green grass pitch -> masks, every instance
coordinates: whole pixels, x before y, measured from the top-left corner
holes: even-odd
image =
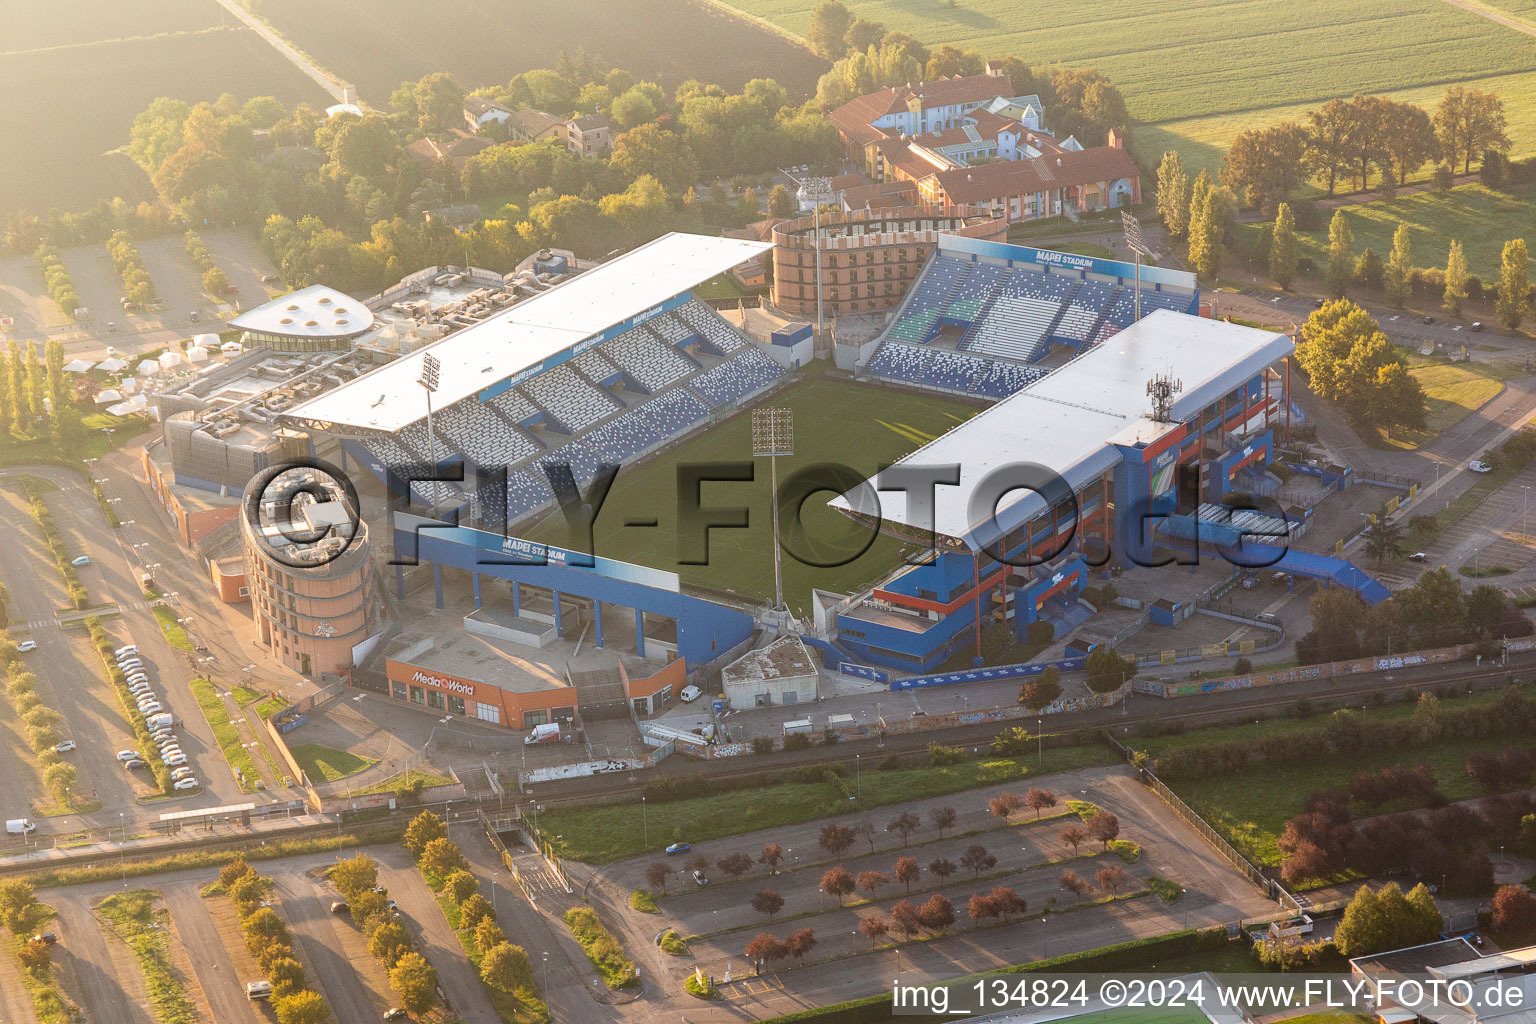
[[[772,602],[774,587],[770,493],[768,459],[752,460],[750,412],[745,410],[638,466],[623,466],[593,526],[595,554],[677,572],[684,583],[733,593],[743,599]],[[866,477],[968,419],[981,407],[943,396],[915,394],[869,383],[812,376],[771,395],[758,405],[793,409],[795,454],[777,460],[780,485],[796,470],[821,462],[841,462]],[[707,565],[678,565],[677,510],[677,467],[684,462],[755,461],[755,481],[703,483],[700,503],[705,507],[747,507],[750,525],[744,529],[711,529]],[[785,599],[797,614],[808,614],[812,587],[846,594],[871,583],[900,563],[902,544],[881,535],[860,557],[845,565],[825,569],[807,565],[784,553],[783,570]],[[824,504],[834,496],[823,491],[805,501],[803,521],[806,538],[824,550],[855,551],[869,534]],[[518,535],[564,547],[572,542],[562,517],[551,515]],[[626,520],[656,517],[656,527],[625,526]],[[781,535],[789,536],[788,523],[782,523]]]

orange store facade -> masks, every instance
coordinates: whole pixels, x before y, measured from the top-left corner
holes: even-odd
[[[468,679],[409,663],[386,659],[386,673],[391,698],[439,714],[460,716],[520,730],[555,721],[564,721],[574,718],[577,700],[575,688],[559,687],[524,692],[504,689],[487,682]]]

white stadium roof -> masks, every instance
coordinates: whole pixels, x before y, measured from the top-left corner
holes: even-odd
[[[897,465],[962,467],[959,486],[938,485],[934,491],[934,528],[939,535],[965,539],[980,522],[973,522],[967,510],[978,482],[999,466],[1027,462],[1051,468],[1077,490],[1113,466],[1120,456],[1110,445],[1133,446],[1151,442],[1173,427],[1151,419],[1147,383],[1156,375],[1169,375],[1185,384],[1172,407],[1174,422],[1191,417],[1294,349],[1288,336],[1159,309],[1075,359],[900,460]],[[1034,491],[1014,490],[999,503],[998,523],[1009,530],[1043,512],[1046,500]],[[909,515],[904,491],[880,490],[880,513],[886,520],[920,528],[927,526]],[[851,506],[846,497],[837,497],[830,504],[846,510]]]
[[[229,321],[231,327],[260,334],[299,338],[348,338],[362,333],[372,328],[374,316],[364,303],[334,289],[321,285],[313,285],[277,298],[247,311]]]
[[[425,396],[418,382],[425,353],[440,359],[440,386],[432,404],[439,409],[478,393],[583,341],[771,248],[770,243],[679,233],[670,233],[513,306],[502,313],[387,364],[288,412],[294,418],[392,432],[425,417]]]

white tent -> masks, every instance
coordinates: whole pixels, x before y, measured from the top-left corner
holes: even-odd
[[[240,342],[234,341],[229,341],[220,345],[220,349],[224,354],[229,355],[237,354],[243,351],[243,346]]]
[[[129,364],[124,360],[114,356],[101,361],[95,365],[95,369],[111,373],[118,372],[126,368]]]
[[[157,373],[160,369],[160,363],[155,360],[144,359],[137,363],[136,372],[140,376],[148,376]]]
[[[131,376],[123,378],[118,385],[118,389],[125,395],[129,395],[135,393],[138,388],[138,378]]]
[[[209,349],[219,347],[219,335],[211,333],[203,333],[194,336],[192,340],[193,345]]]
[[[159,355],[158,360],[159,366],[164,369],[169,369],[181,365],[184,361],[181,353],[173,350],[169,350]]]
[[[76,359],[65,364],[62,369],[66,372],[75,373],[81,373],[86,372],[94,368],[94,364],[89,360],[83,359]]]
[[[199,345],[194,345],[186,350],[185,354],[188,361],[192,363],[203,363],[208,361],[209,357],[209,353],[208,349]]]
[[[95,404],[103,405],[121,401],[124,397],[122,393],[115,389],[105,389],[97,393],[94,399]]]

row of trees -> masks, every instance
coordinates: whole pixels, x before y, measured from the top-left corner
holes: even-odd
[[[323,1024],[331,1018],[331,1009],[323,996],[308,985],[304,968],[295,955],[291,936],[285,923],[267,903],[274,889],[273,879],[259,875],[245,860],[237,860],[220,869],[219,884],[237,910],[242,922],[242,935],[249,952],[261,968],[262,976],[271,981],[273,1006],[279,1024]]]
[[[143,264],[142,255],[126,231],[119,229],[112,234],[107,243],[107,249],[115,269],[121,278],[127,300],[141,306],[149,304],[156,296],[153,284]]]
[[[41,941],[28,941],[38,926],[52,914],[52,910],[37,900],[30,882],[21,878],[0,882],[0,918],[16,940],[15,947],[17,958],[30,983],[28,987],[40,1006],[50,1000],[61,1014],[75,1015],[79,1009],[68,1003],[54,981],[51,971],[51,945]]]
[[[1350,99],[1335,99],[1308,113],[1302,122],[1287,122],[1243,132],[1234,139],[1221,166],[1220,179],[1244,203],[1271,214],[1307,181],[1316,181],[1332,195],[1340,181],[1352,181],[1358,190],[1364,191],[1373,173],[1379,176],[1387,193],[1405,183],[1427,163],[1441,161],[1449,173],[1459,162],[1463,173],[1470,172],[1472,160],[1492,151],[1499,160],[1510,145],[1503,101],[1493,93],[1452,85],[1432,114],[1417,105],[1381,96],[1356,95]]]
[[[73,318],[77,309],[81,308],[81,300],[70,275],[57,250],[51,243],[39,244],[34,253],[34,262],[43,276],[48,293],[65,316]]]
[[[1405,360],[1368,312],[1347,299],[1338,299],[1314,311],[1303,324],[1295,355],[1315,394],[1340,405],[1356,423],[1385,428],[1402,427],[1421,429],[1425,421],[1426,401],[1420,384],[1409,372]]]
[[[1358,889],[1345,911],[1333,938],[1341,954],[1352,958],[1417,945],[1435,940],[1443,930],[1444,923],[1430,891],[1421,883],[1405,895],[1396,882],[1388,882],[1375,891],[1367,884]]]
[[[54,709],[45,705],[36,692],[36,676],[28,670],[15,645],[6,635],[0,633],[0,656],[5,666],[5,693],[17,718],[22,724],[27,742],[35,757],[44,787],[61,807],[70,808],[69,796],[78,781],[75,766],[61,759],[53,747],[61,740],[57,729],[63,717]]]
[[[198,266],[201,272],[201,279],[204,291],[216,299],[224,294],[229,282],[226,274],[214,261],[212,252],[203,241],[200,235],[194,231],[188,230],[185,236],[185,250]]]
[[[47,433],[63,447],[80,438],[83,417],[63,368],[65,362],[63,341],[51,338],[43,346],[44,360],[39,362],[35,343],[29,340],[23,348],[13,341],[7,343],[4,359],[0,361],[0,427],[15,437],[31,438]]]

